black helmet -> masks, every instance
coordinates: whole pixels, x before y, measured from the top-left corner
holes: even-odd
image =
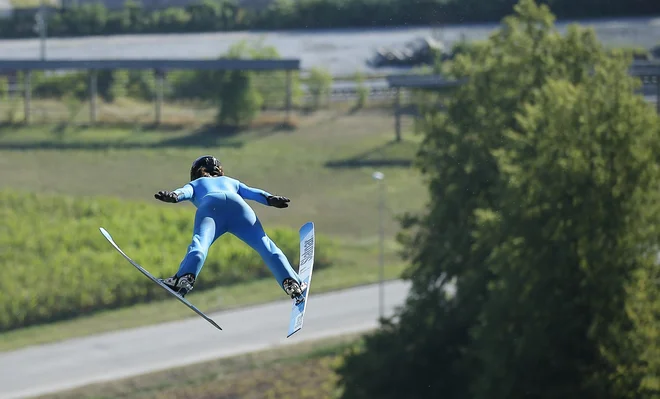
[[[190,177],[191,181],[196,179],[200,177],[200,172],[202,168],[212,175],[222,175],[222,167],[220,161],[216,158],[210,155],[206,155],[198,158],[193,162],[190,172]]]

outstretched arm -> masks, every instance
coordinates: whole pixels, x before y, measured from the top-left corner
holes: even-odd
[[[260,203],[264,205],[270,205],[268,202],[268,198],[271,194],[263,190],[256,188],[251,187],[241,182],[239,182],[238,194],[243,198],[248,200],[252,200]]]
[[[184,185],[184,186],[173,191],[177,196],[178,197],[178,201],[176,202],[179,202],[192,199],[194,192],[192,185],[188,184]]]
[[[174,203],[192,199],[192,197],[194,192],[193,188],[190,184],[186,184],[186,185],[171,192],[169,191],[160,191],[153,196],[160,201]]]
[[[288,198],[280,196],[275,196],[263,190],[256,188],[250,187],[241,182],[239,182],[238,194],[245,199],[253,200],[265,205],[280,208],[284,208],[288,207],[288,202],[291,202]]]

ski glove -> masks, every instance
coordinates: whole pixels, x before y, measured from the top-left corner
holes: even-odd
[[[160,191],[154,195],[156,199],[157,199],[164,202],[174,203],[178,202],[178,196],[176,193],[168,191]]]
[[[268,196],[267,199],[268,205],[271,206],[279,208],[287,208],[290,201],[288,198],[281,196]]]

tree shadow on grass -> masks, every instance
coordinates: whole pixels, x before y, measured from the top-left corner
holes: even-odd
[[[178,148],[200,148],[217,147],[240,148],[245,144],[240,137],[241,129],[235,127],[212,125],[204,125],[188,133],[176,135],[172,137],[163,136],[160,140],[144,142],[136,141],[123,141],[119,140],[95,141],[76,140],[72,138],[64,141],[55,131],[52,139],[48,139],[29,141],[25,140],[17,141],[6,141],[0,142],[0,150],[98,150],[121,149],[155,149]],[[151,131],[166,131],[157,127],[142,126],[136,130],[134,134],[139,135]]]
[[[337,169],[347,169],[365,167],[409,167],[411,166],[417,150],[417,144],[409,141],[400,141],[392,140],[382,145],[357,154],[345,159],[331,160],[325,163],[325,167]]]

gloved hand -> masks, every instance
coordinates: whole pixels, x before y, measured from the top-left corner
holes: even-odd
[[[174,203],[178,202],[178,196],[176,193],[168,191],[160,191],[154,195],[156,199],[157,199],[164,202]]]
[[[268,205],[271,206],[279,208],[287,208],[290,201],[288,198],[281,196],[268,196],[267,199]]]

